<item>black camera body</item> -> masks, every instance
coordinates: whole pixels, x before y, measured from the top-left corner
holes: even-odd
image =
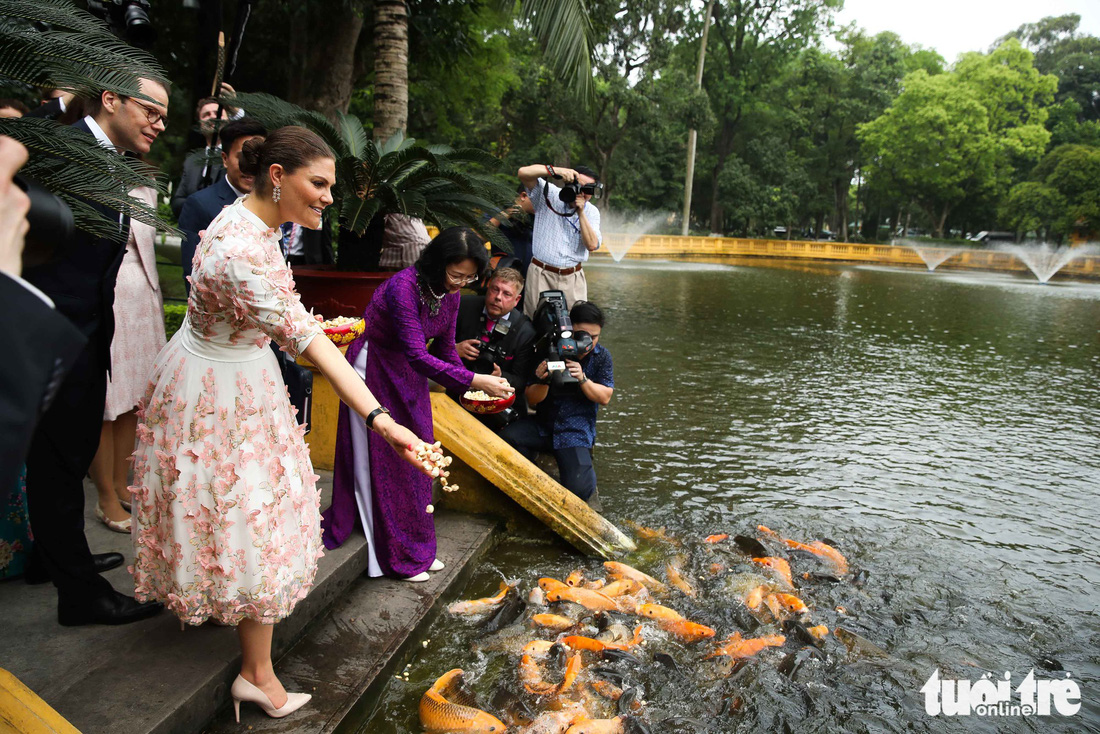
[[[581,194],[586,194],[590,195],[594,198],[599,198],[602,193],[603,187],[602,183],[598,183],[583,184],[576,181],[564,184],[560,189],[558,196],[562,202],[572,205]]]
[[[505,356],[503,349],[503,342],[512,327],[508,321],[497,320],[487,342],[478,340],[476,344],[480,355],[473,361],[473,371],[483,374],[490,374],[497,360],[503,360]]]
[[[575,333],[571,322],[564,292],[556,290],[548,290],[540,293],[534,321],[535,326],[540,335],[538,347],[545,355],[552,385],[559,386],[578,383],[577,379],[570,374],[565,364],[566,359],[577,361],[591,349],[593,344],[591,336],[583,332]]]
[[[88,0],[88,11],[105,20],[114,33],[137,46],[149,47],[155,40],[157,35],[149,17],[150,5],[149,0]]]

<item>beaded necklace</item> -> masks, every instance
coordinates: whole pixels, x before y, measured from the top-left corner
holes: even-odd
[[[418,293],[421,303],[427,306],[431,316],[436,316],[439,312],[442,299],[446,295],[446,291],[442,294],[436,294],[422,274],[417,273],[417,281],[419,286]],[[430,295],[430,299],[425,295],[424,290],[427,290]]]

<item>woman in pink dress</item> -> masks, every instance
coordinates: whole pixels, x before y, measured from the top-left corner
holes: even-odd
[[[424,443],[388,415],[301,304],[279,247],[279,226],[287,221],[318,229],[336,176],[333,154],[319,137],[302,127],[285,127],[244,144],[240,170],[256,177],[252,193],[225,208],[206,229],[193,258],[192,283],[185,322],[158,356],[139,412],[138,443],[134,453],[133,522],[135,596],[162,602],[184,622],[197,626],[209,619],[237,627],[243,667],[230,690],[239,714],[240,701],[256,702],[272,717],[286,716],[309,700],[309,694],[287,694],[274,672],[271,657],[272,625],[286,617],[311,590],[322,549],[318,490],[307,447],[269,344],[272,339],[294,358],[304,353],[325,375],[339,397],[403,459],[424,470],[415,453]]]
[[[117,532],[130,533],[131,525],[128,483],[129,459],[134,449],[137,422],[136,409],[145,392],[154,361],[166,340],[162,299],[155,259],[155,227],[132,219],[127,247],[117,278],[114,305],[115,331],[111,348],[111,368],[99,447],[89,471],[99,495],[95,514],[108,528]],[[151,207],[156,207],[156,193],[152,188],[142,187],[130,193]]]

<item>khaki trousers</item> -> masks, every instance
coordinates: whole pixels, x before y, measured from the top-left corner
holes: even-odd
[[[546,270],[532,262],[528,267],[524,289],[524,314],[533,319],[539,300],[539,294],[546,290],[559,290],[564,292],[567,304],[570,309],[577,300],[587,300],[587,283],[583,269],[568,275],[560,275]]]

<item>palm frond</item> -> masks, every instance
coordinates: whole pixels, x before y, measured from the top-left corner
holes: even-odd
[[[587,103],[592,96],[592,54],[595,46],[594,31],[584,0],[520,0],[521,18],[530,24],[535,36],[543,50],[545,61],[558,77],[564,81]]]

